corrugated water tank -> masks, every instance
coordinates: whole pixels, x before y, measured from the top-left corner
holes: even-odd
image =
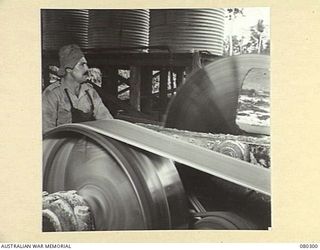
[[[89,34],[88,38],[89,44],[89,48],[108,48],[131,47],[135,47],[148,46],[149,38],[149,10],[137,9],[129,9],[127,10],[89,10]]]
[[[41,11],[42,29],[42,48],[45,50],[56,50],[65,45],[73,43],[78,44],[82,48],[86,48],[88,43],[88,23],[89,19],[88,14],[88,10],[64,9],[44,9]]]
[[[150,10],[150,23],[149,46],[169,46],[172,51],[177,53],[184,52],[201,51],[208,51],[213,54],[222,56],[223,50],[224,22],[225,14],[223,9],[169,9],[165,10]]]

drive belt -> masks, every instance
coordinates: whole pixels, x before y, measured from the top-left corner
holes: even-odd
[[[97,133],[104,136],[112,138],[127,144],[158,155],[165,157],[182,164],[206,173],[267,195],[271,194],[270,170],[218,153],[171,137],[151,130],[122,120],[112,119],[114,120],[104,120],[81,123],[66,124],[58,127],[46,133],[45,137],[52,135],[59,132],[74,132],[86,135]]]

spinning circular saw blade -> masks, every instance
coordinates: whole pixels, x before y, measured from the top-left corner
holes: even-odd
[[[269,56],[263,55],[254,55],[248,54],[221,59],[208,65],[192,74],[178,90],[176,95],[169,104],[166,116],[165,126],[168,127],[191,131],[217,133],[232,134],[238,135],[243,133],[236,123],[238,100],[243,83],[248,73],[253,69],[269,69]]]

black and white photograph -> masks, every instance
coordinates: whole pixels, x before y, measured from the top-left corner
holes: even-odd
[[[41,75],[42,143],[42,206],[42,232],[145,230],[272,230],[272,223],[270,109],[270,7],[235,7],[231,8],[128,9],[41,9]]]
[[[319,247],[320,161],[319,115],[320,99],[319,69],[320,49],[320,5],[318,0],[299,1],[213,0],[192,1],[178,0],[156,1],[134,0],[127,1],[89,0],[0,0],[0,74],[1,78],[0,141],[0,248],[75,249],[159,248],[164,249],[242,249],[315,249]]]

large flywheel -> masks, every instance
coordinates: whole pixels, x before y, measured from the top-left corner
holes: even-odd
[[[51,193],[68,190],[75,190],[86,201],[90,208],[94,220],[95,230],[128,230],[151,229],[170,229],[185,228],[187,221],[187,206],[183,188],[177,171],[172,161],[154,154],[138,149],[121,142],[88,131],[68,132],[59,131],[48,134],[44,139],[43,190]]]

